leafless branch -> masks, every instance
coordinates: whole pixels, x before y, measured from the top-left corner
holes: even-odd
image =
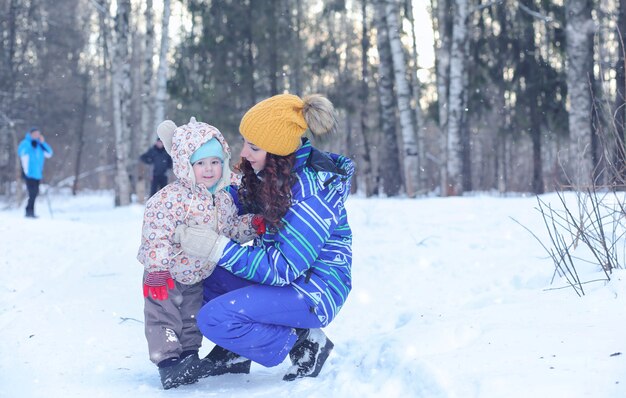
[[[548,16],[546,16],[527,7],[521,3],[518,2],[518,5],[521,10],[532,16],[537,19],[541,20],[544,22],[549,23],[554,21],[552,17]]]

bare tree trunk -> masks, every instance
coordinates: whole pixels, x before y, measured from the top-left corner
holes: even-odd
[[[168,100],[167,89],[168,62],[167,55],[169,48],[169,22],[171,10],[170,0],[163,0],[163,10],[159,59],[159,66],[157,71],[156,84],[156,93],[154,117],[154,123],[152,127],[154,133],[158,124],[165,119],[165,108]]]
[[[542,148],[541,131],[537,116],[534,116],[531,121],[531,135],[533,154],[533,172],[532,189],[535,194],[540,194],[544,193],[545,189],[543,181]],[[537,115],[538,108],[537,106],[531,104],[531,115]]]
[[[527,129],[531,139],[532,149],[532,175],[531,188],[533,193],[540,194],[544,192],[545,188],[543,178],[542,145],[541,114],[539,109],[541,98],[541,90],[538,84],[526,84],[525,88],[520,93],[517,97],[518,108],[526,113],[528,121]],[[526,82],[532,82],[536,80],[540,72],[539,64],[541,55],[536,43],[536,32],[534,24],[534,16],[527,13],[521,13],[522,32],[520,40],[520,50],[524,56],[519,62],[520,75],[523,76]],[[533,0],[521,0],[520,3],[528,9],[532,9],[534,3]]]
[[[23,194],[20,159],[17,155],[18,138],[15,131],[13,122],[8,115],[4,115],[4,111],[8,110],[15,97],[15,74],[16,66],[15,55],[17,43],[17,26],[18,0],[11,0],[9,4],[9,11],[6,17],[8,21],[8,32],[3,32],[6,36],[8,41],[7,46],[4,50],[5,64],[2,66],[4,70],[1,75],[6,78],[0,83],[0,87],[7,93],[1,93],[0,100],[0,110],[3,114],[2,121],[0,121],[0,126],[5,126],[6,131],[10,134],[10,139],[7,135],[7,146],[4,148],[10,148],[14,157],[14,173],[10,176],[10,159],[7,159],[7,185],[11,181],[16,181],[16,186],[14,200],[15,206],[19,206],[23,198]]]
[[[303,52],[302,49],[302,40],[301,36],[303,7],[302,6],[302,0],[296,0],[296,19],[295,23],[296,35],[295,51],[296,53],[294,61],[295,62],[294,67],[293,75],[294,83],[294,93],[297,95],[302,95],[302,75],[301,71],[302,65],[301,60]]]
[[[154,31],[153,4],[153,0],[146,0],[145,19],[146,28],[144,45],[143,74],[143,81],[141,93],[141,132],[138,145],[139,151],[144,151],[148,145],[155,137],[155,133],[152,115],[152,108],[153,104],[151,95],[152,90],[154,43]]]
[[[399,34],[400,27],[398,22],[397,13],[397,3],[388,1],[385,7],[385,11],[393,65],[395,74],[394,78],[396,85],[398,110],[399,108],[402,148],[401,160],[403,164],[403,171],[405,191],[408,197],[415,197],[417,193],[419,182],[419,162],[415,129],[413,123],[413,118],[411,106],[411,91],[407,80],[406,63],[403,46]]]
[[[507,154],[508,156],[507,146],[508,136],[502,134],[498,134],[497,137],[497,188],[499,193],[503,194],[507,192],[508,182],[507,167],[508,161]]]
[[[125,206],[130,204],[131,188],[128,170],[128,164],[130,127],[128,119],[129,113],[131,91],[131,83],[129,59],[129,20],[131,9],[130,0],[118,0],[117,11],[115,26],[116,37],[115,48],[115,54],[112,65],[113,69],[112,94],[113,100],[113,120],[116,142],[116,206]]]
[[[2,172],[0,183],[0,195],[6,194],[8,198],[11,193],[11,184],[16,181],[16,190],[14,200],[16,206],[21,203],[23,194],[22,187],[22,183],[20,159],[17,155],[18,142],[18,138],[15,132],[15,126],[14,121],[9,118],[1,109],[0,112],[0,148],[6,149],[0,152],[0,169]]]
[[[7,195],[7,198],[11,191],[11,184],[14,180],[13,166],[18,164],[12,162],[12,158],[16,156],[14,149],[14,144],[11,140],[10,130],[14,130],[5,114],[0,110],[0,190],[0,196]],[[19,178],[16,183],[19,185]],[[1,104],[4,101],[0,101]]]
[[[269,41],[270,45],[269,50],[269,71],[270,93],[271,96],[278,94],[278,51],[277,47],[280,43],[277,43],[277,29],[278,19],[276,15],[278,7],[278,0],[270,0],[271,5],[267,8],[269,21],[268,31],[269,29]]]
[[[494,86],[495,93],[493,109],[498,121],[497,123],[495,136],[496,146],[496,156],[495,167],[496,187],[499,193],[503,194],[507,191],[509,183],[508,178],[509,151],[507,149],[511,135],[507,131],[507,118],[508,108],[506,102],[506,84],[500,72]],[[499,24],[501,31],[501,36],[506,37],[509,35],[506,22],[507,12],[505,8],[499,7],[494,18],[491,22],[490,28],[494,30],[494,24]],[[498,52],[500,55],[497,61],[497,69],[503,71],[507,61],[504,55],[507,51],[508,43],[504,40],[498,40]]]
[[[402,187],[402,181],[400,173],[401,167],[398,157],[399,153],[396,130],[395,109],[395,101],[393,89],[393,75],[391,53],[387,25],[385,18],[385,7],[384,0],[377,0],[374,16],[374,22],[377,32],[377,46],[380,59],[379,64],[379,80],[378,85],[381,110],[381,121],[384,140],[384,144],[379,146],[381,153],[379,165],[380,169],[379,175],[382,179],[384,191],[388,196],[398,196]]]
[[[496,181],[495,186],[501,194],[506,193],[508,184],[507,179],[507,143],[509,134],[506,133],[506,108],[504,88],[499,85],[494,88],[496,93],[494,97],[493,109],[497,120],[496,130],[493,138],[495,142],[495,175]]]
[[[22,168],[19,156],[15,155],[15,180],[17,183],[15,195],[15,205],[18,206],[22,203],[24,193],[22,185]],[[16,155],[19,143],[18,138],[12,125],[9,129],[11,136],[11,142],[13,143],[12,150]]]
[[[254,41],[251,23],[245,25],[246,51],[247,72],[246,79],[248,83],[249,97],[249,106],[256,104],[257,100],[256,101],[255,78],[254,76],[255,72],[254,49]],[[247,9],[247,14],[249,21],[253,21],[254,9],[253,11],[254,0],[250,0]]]
[[[612,139],[606,141],[613,141],[613,154],[608,154],[613,165],[611,171],[613,175],[609,176],[614,184],[623,184],[626,180],[626,153],[625,140],[626,108],[626,6],[626,0],[619,0],[619,6],[617,28],[617,34],[619,46],[617,63],[615,67],[616,73],[616,96],[614,114],[614,130],[610,135]]]
[[[568,116],[569,120],[570,148],[569,164],[565,169],[574,187],[578,189],[591,186],[593,177],[592,148],[590,75],[593,71],[593,56],[590,52],[589,44],[593,38],[593,24],[590,5],[588,0],[569,0],[565,2],[567,22],[566,32],[567,54],[567,84],[570,107]]]
[[[407,1],[406,7],[407,13],[411,26],[412,50],[412,65],[411,78],[414,107],[414,118],[417,137],[418,163],[419,188],[422,190],[427,186],[427,176],[424,168],[426,156],[423,124],[423,117],[420,105],[421,92],[418,71],[418,60],[417,39],[414,15],[413,12],[413,1]]]
[[[89,103],[89,77],[86,73],[83,77],[83,94],[81,111],[80,124],[78,127],[77,140],[77,146],[75,163],[74,178],[72,189],[72,193],[75,197],[78,192],[80,170],[83,150],[84,146],[84,134],[88,103]]]
[[[466,88],[465,69],[467,30],[467,0],[454,0],[453,29],[450,62],[449,108],[448,112],[447,133],[447,185],[445,195],[461,195],[463,191],[463,153],[462,130],[465,119],[465,92]]]
[[[17,16],[18,0],[11,0],[9,6],[9,12],[7,17],[8,21],[8,32],[6,33],[8,38],[8,47],[6,50],[6,59],[7,63],[6,65],[8,73],[8,79],[13,79],[15,70],[14,59],[17,42],[17,28],[16,24],[17,20]],[[8,83],[11,84],[15,80],[8,80]]]
[[[152,96],[153,66],[154,44],[154,27],[153,4],[153,0],[146,0],[146,7],[144,12],[146,28],[144,40],[143,69],[143,77],[141,93],[141,129],[138,142],[138,153],[132,154],[136,158],[141,152],[146,150],[151,142],[155,139],[154,120],[152,116],[152,108],[154,104]],[[142,162],[138,162],[137,170],[136,193],[138,202],[143,203],[147,189],[146,185],[148,180],[146,173],[147,169]]]
[[[108,0],[97,0],[98,8],[99,33],[98,38],[98,52],[100,63],[97,70],[97,86],[96,93],[99,106],[98,112],[96,118],[96,123],[100,131],[109,131],[111,128],[111,110],[112,100],[108,97],[109,91],[113,86],[110,82],[111,62],[111,29],[110,22],[111,18],[108,10],[110,6]],[[98,149],[98,166],[105,170],[109,165],[109,142],[112,142],[108,136],[103,136]],[[110,188],[110,178],[105,171],[97,174],[97,188],[102,190]]]
[[[435,46],[438,110],[439,126],[441,141],[441,154],[439,162],[440,170],[440,189],[442,197],[446,195],[448,188],[448,169],[447,160],[448,156],[447,152],[448,142],[447,136],[448,126],[448,105],[450,78],[451,31],[452,19],[449,12],[451,0],[431,0],[431,6],[433,13],[436,17],[433,25],[435,32],[436,41]]]
[[[361,53],[361,68],[362,72],[360,90],[360,130],[358,129],[359,136],[358,138],[360,151],[358,157],[359,169],[357,173],[357,187],[368,197],[372,196],[377,190],[372,165],[369,146],[367,138],[368,126],[367,127],[368,113],[369,82],[368,59],[367,54],[370,47],[369,36],[369,31],[367,25],[367,0],[361,0],[362,22]]]
[[[354,144],[353,140],[354,134],[352,115],[347,111],[344,118],[345,120],[345,140],[341,140],[344,146],[341,153],[351,154],[351,149],[354,148]],[[352,189],[352,193],[356,192],[356,188],[353,183]]]

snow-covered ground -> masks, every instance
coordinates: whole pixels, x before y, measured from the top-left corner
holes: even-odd
[[[270,369],[254,364],[250,375],[228,375],[204,379],[195,385],[162,391],[156,367],[148,360],[143,328],[141,281],[142,269],[135,257],[139,242],[143,209],[141,205],[114,209],[111,194],[57,195],[50,197],[50,209],[44,196],[37,201],[38,220],[23,219],[23,209],[0,212],[0,398],[79,397],[151,398],[162,397],[460,397],[626,397],[626,271],[613,272],[611,283],[598,282],[585,285],[587,295],[579,299],[572,289],[545,290],[567,285],[559,280],[550,286],[553,269],[542,248],[511,216],[541,236],[545,236],[534,197],[501,198],[488,196],[416,199],[349,199],[348,208],[354,235],[353,281],[354,288],[342,312],[326,330],[336,347],[319,377],[287,383],[281,380],[288,363]],[[594,266],[580,266],[583,280],[604,277]],[[208,351],[212,344],[206,340],[201,355]],[[543,196],[543,200],[558,202],[556,196]]]

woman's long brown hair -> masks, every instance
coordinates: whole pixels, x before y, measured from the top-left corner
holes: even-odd
[[[238,191],[245,212],[250,213],[260,214],[264,217],[266,224],[270,229],[277,230],[281,225],[281,220],[287,212],[291,205],[291,188],[295,182],[295,177],[292,173],[292,169],[295,162],[295,154],[280,156],[267,153],[265,166],[261,173],[259,178],[247,160],[243,158],[237,168],[243,173],[241,186]]]

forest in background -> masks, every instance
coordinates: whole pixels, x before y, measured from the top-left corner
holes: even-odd
[[[47,161],[44,182],[53,187],[69,187],[75,193],[82,189],[115,189],[117,205],[127,205],[133,196],[143,199],[150,172],[137,159],[155,140],[155,125],[167,118],[183,125],[191,115],[220,129],[238,155],[238,123],[244,112],[257,102],[277,93],[324,94],[336,105],[340,122],[340,133],[315,143],[320,147],[349,155],[358,165],[353,189],[366,196],[451,196],[476,191],[540,193],[568,187],[624,187],[624,135],[626,78],[622,32],[626,32],[626,0],[432,0],[428,3],[434,39],[435,65],[424,69],[419,62],[423,27],[416,25],[413,11],[418,1],[372,0],[0,0],[0,196],[15,204],[22,196],[16,147],[30,126],[39,126],[56,155]]]

